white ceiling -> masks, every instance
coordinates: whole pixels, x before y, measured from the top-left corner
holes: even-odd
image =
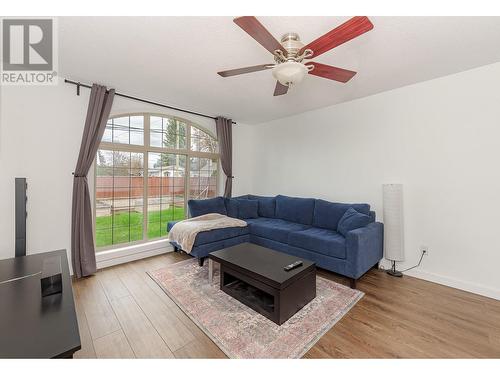
[[[370,17],[374,25],[373,30],[318,57],[315,61],[357,71],[357,75],[347,85],[310,75],[285,96],[273,97],[275,83],[269,70],[228,78],[217,76],[217,71],[273,62],[272,55],[232,22],[230,17],[63,17],[59,21],[59,73],[65,77],[86,82],[99,82],[122,92],[209,114],[226,116],[243,123],[251,124],[263,122],[330,105],[500,61],[500,17]],[[297,32],[306,44],[345,21],[349,17],[259,17],[259,19],[277,39],[286,32]]]

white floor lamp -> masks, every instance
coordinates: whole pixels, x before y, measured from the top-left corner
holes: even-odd
[[[391,276],[402,277],[402,273],[396,270],[396,261],[404,261],[404,227],[403,204],[403,184],[383,184],[383,210],[384,232],[384,257],[392,262],[392,268],[386,272]]]

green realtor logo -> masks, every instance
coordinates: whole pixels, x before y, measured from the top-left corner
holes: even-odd
[[[3,84],[54,84],[55,73],[54,44],[54,23],[53,19],[13,19],[2,19],[2,73],[1,80]]]

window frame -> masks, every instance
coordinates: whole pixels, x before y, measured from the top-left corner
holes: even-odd
[[[184,184],[185,193],[184,206],[184,211],[187,216],[188,211],[187,202],[189,200],[190,188],[190,157],[196,157],[216,159],[217,166],[216,185],[216,192],[219,193],[220,175],[221,166],[220,163],[220,152],[215,153],[195,151],[191,150],[191,127],[197,128],[211,137],[217,142],[217,152],[219,148],[218,140],[215,134],[211,131],[188,119],[163,113],[149,112],[132,112],[128,113],[122,113],[110,116],[107,121],[116,118],[134,116],[143,116],[144,120],[144,126],[143,145],[135,145],[131,144],[107,142],[101,141],[97,150],[132,152],[143,154],[144,165],[143,182],[143,239],[134,241],[114,244],[107,246],[98,247],[95,245],[96,254],[109,250],[114,250],[130,246],[149,243],[167,239],[166,235],[150,239],[148,239],[148,229],[147,225],[148,217],[148,174],[148,152],[177,154],[186,156],[186,164]],[[169,118],[186,124],[186,148],[180,149],[175,149],[163,147],[150,146],[150,120],[151,116],[155,117]],[[94,178],[93,211],[93,233],[94,245],[96,242],[96,227],[97,171],[97,160],[94,158]]]

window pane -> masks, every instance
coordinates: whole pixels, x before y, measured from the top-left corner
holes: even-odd
[[[130,163],[131,175],[134,176],[143,176],[144,164],[144,154],[142,153],[131,153],[130,158]]]
[[[200,133],[200,131],[197,127],[193,126],[191,128],[191,137],[199,137]]]
[[[152,129],[150,133],[150,146],[157,147],[162,147],[162,140],[163,134],[161,131],[157,131]]]
[[[144,116],[128,116],[124,117],[109,119],[102,140],[103,141],[123,144],[144,145]]]
[[[97,163],[96,190],[96,247],[101,248],[120,243],[127,243],[142,239],[144,192],[144,154],[125,151],[116,151],[98,150],[96,157]]]
[[[98,216],[96,219],[96,246],[97,248],[101,247],[108,246],[112,243],[112,229],[110,228],[102,228],[99,223],[100,219]]]
[[[159,130],[161,131],[162,129],[162,117],[154,116],[150,116],[150,129]]]
[[[185,149],[187,146],[187,140],[186,136],[179,135],[178,139],[178,143],[179,149]]]
[[[186,133],[187,125],[173,118],[151,116],[150,121],[150,145],[154,147],[160,147],[174,149],[186,149]]]
[[[186,124],[180,122],[174,119],[169,118],[165,118],[163,124],[163,147],[168,148],[177,149],[186,148],[186,136],[185,138],[186,130]]]
[[[216,153],[216,140],[212,137],[206,133],[202,133],[199,140],[199,151],[203,152]]]
[[[130,227],[130,242],[142,240],[143,238],[143,229],[142,222],[141,220],[141,225],[134,225]]]
[[[112,244],[126,243],[131,241],[130,240],[128,226],[127,227],[115,228],[112,232]]]
[[[190,199],[204,199],[216,196],[216,189],[213,187],[216,186],[217,166],[217,159],[194,157],[190,157]]]
[[[130,119],[130,144],[139,145],[143,145],[144,143],[144,117],[142,116],[131,116]]]
[[[167,234],[166,227],[168,222],[175,219],[179,220],[184,218],[184,196],[185,174],[186,156],[169,153],[160,153],[150,152],[148,155],[148,221],[148,239],[163,237]],[[177,188],[176,184],[182,185]]]
[[[116,169],[121,169],[125,171],[127,171],[130,164],[130,152],[118,151],[113,151],[113,167]],[[121,172],[124,173],[126,172]]]
[[[191,150],[195,151],[199,151],[200,147],[200,139],[197,137],[193,137],[195,136],[191,135]]]
[[[128,144],[129,142],[129,117],[121,117],[123,118],[118,118],[112,119],[113,138],[113,142],[116,143],[121,143]]]
[[[118,117],[120,118],[116,118],[112,119],[112,123],[117,127],[121,126],[122,127],[128,127],[129,125],[129,117]]]
[[[97,163],[96,169],[97,177],[104,176],[112,176],[113,172],[112,170],[113,166],[113,152],[105,150],[98,150],[96,158],[96,165]],[[95,185],[100,185],[98,177]]]
[[[113,121],[112,119],[108,119],[108,121],[106,125],[105,131],[103,135],[102,141],[105,142],[112,142],[113,138]]]
[[[179,136],[183,137],[185,138],[187,134],[187,124],[184,123],[180,121],[178,121],[178,132]]]
[[[143,116],[130,116],[130,127],[134,129],[143,130],[144,128],[144,120]]]
[[[148,165],[149,169],[157,169],[161,168],[161,153],[148,152]]]
[[[202,152],[217,153],[217,143],[216,139],[211,136],[207,133],[199,129],[192,125],[191,130],[191,150],[194,151]]]

